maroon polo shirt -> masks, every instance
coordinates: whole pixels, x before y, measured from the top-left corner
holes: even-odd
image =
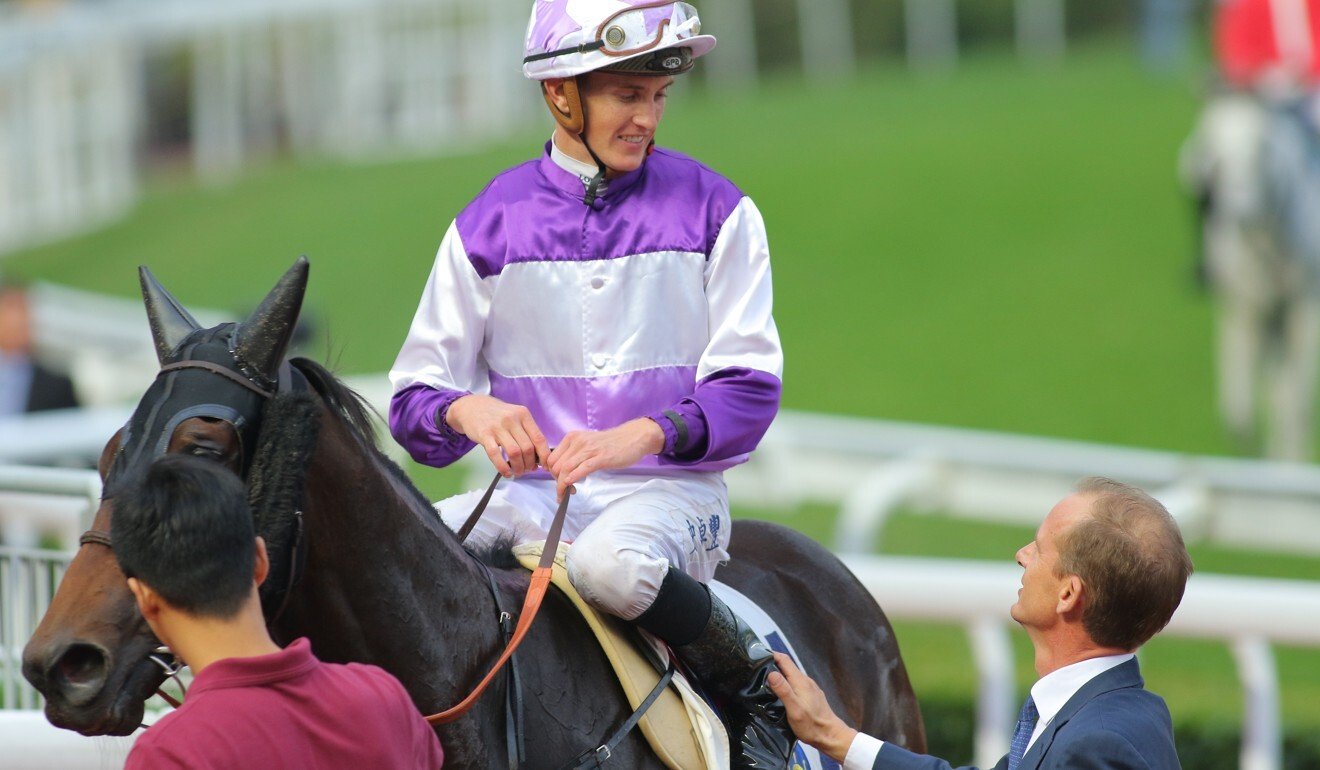
[[[438,739],[398,681],[382,669],[370,665],[322,663],[312,653],[308,639],[300,638],[278,653],[253,657],[224,659],[209,665],[195,679],[182,706],[159,720],[137,739],[127,759],[127,768],[355,768],[440,768],[444,757]]]

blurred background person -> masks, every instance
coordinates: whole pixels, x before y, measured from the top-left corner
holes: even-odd
[[[1215,294],[1218,307],[1218,402],[1222,419],[1240,445],[1276,459],[1304,461],[1312,457],[1315,387],[1320,355],[1320,221],[1314,215],[1320,205],[1320,138],[1315,85],[1320,81],[1320,62],[1315,53],[1320,26],[1320,0],[1225,0],[1217,5],[1214,22],[1214,48],[1218,67],[1216,87],[1182,156],[1183,174],[1196,199],[1201,233],[1199,272]],[[1259,425],[1262,403],[1268,415],[1263,430]]]
[[[77,407],[78,402],[72,382],[69,377],[46,366],[35,357],[33,346],[32,313],[26,290],[22,285],[16,283],[0,284],[0,418],[38,411]]]

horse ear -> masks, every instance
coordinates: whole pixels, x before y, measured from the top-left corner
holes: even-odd
[[[166,359],[186,336],[202,327],[157,280],[146,266],[140,266],[139,271],[140,283],[149,323],[159,362],[163,365]]]
[[[283,275],[261,303],[235,331],[235,352],[238,358],[263,376],[274,377],[282,360],[298,319],[308,280],[309,262],[305,256],[300,256],[289,270]]]

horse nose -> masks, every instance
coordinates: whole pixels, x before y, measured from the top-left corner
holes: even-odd
[[[89,703],[99,695],[104,686],[109,668],[109,655],[105,648],[95,644],[83,642],[76,642],[68,645],[61,654],[55,657],[44,673],[45,686],[49,689],[47,696],[58,694],[69,706],[80,706]]]

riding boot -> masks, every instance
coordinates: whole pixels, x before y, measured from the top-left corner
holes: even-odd
[[[789,726],[783,704],[768,686],[767,679],[774,666],[772,652],[738,616],[703,584],[684,573],[671,567],[653,604],[633,623],[664,640],[710,692],[724,701],[731,741],[731,767],[746,770],[781,770],[787,768],[796,739]]]

